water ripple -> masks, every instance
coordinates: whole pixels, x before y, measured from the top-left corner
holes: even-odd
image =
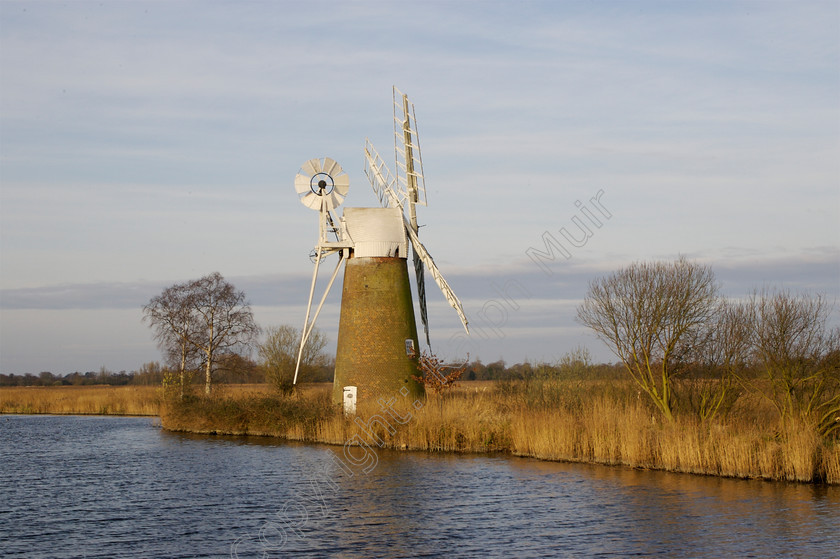
[[[0,555],[4,558],[199,558],[248,557],[657,557],[836,557],[840,548],[840,488],[721,479],[585,465],[561,464],[498,456],[465,456],[377,451],[378,464],[370,473],[340,467],[335,458],[341,447],[282,444],[263,439],[182,436],[160,431],[148,418],[5,416],[0,417]]]

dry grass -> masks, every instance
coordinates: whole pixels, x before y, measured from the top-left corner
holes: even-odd
[[[827,483],[840,484],[840,443],[835,443],[834,445],[825,447],[822,457],[822,468],[825,473],[825,480]]]
[[[160,408],[160,388],[151,386],[103,386],[10,387],[0,388],[0,413],[38,414],[121,415],[157,416]]]
[[[602,395],[593,397],[590,404],[577,411],[561,407],[550,410],[535,411],[523,406],[514,417],[512,428],[513,453],[551,460],[579,461],[731,477],[811,482],[816,480],[840,484],[840,447],[830,441],[824,440],[808,425],[792,425],[780,430],[775,421],[744,421],[745,411],[738,418],[705,423],[691,417],[678,417],[674,422],[666,423],[642,401],[624,400]]]
[[[781,429],[762,402],[747,400],[729,416],[707,424],[684,414],[671,423],[664,422],[629,383],[569,381],[481,384],[462,383],[457,389],[446,395],[431,395],[416,407],[396,396],[392,413],[377,404],[360,405],[354,418],[345,418],[326,399],[321,400],[324,409],[313,426],[310,419],[305,428],[291,422],[282,431],[262,432],[292,439],[356,445],[432,451],[483,452],[499,451],[549,460],[575,461],[731,477],[797,481],[840,483],[840,446],[823,440],[804,424]],[[311,388],[298,399],[326,398],[328,388]]]

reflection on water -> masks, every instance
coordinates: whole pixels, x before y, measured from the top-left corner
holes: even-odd
[[[376,451],[378,462],[369,474],[341,462],[341,447],[279,443],[270,439],[190,436],[162,432],[145,418],[0,416],[0,504],[0,557],[230,557],[233,551],[237,557],[510,557],[658,555],[692,557],[767,556],[835,557],[840,549],[840,487],[734,480],[574,464],[559,464],[503,456],[449,455]]]

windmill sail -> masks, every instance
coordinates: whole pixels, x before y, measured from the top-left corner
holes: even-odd
[[[365,155],[365,162],[364,171],[378,199],[383,207],[397,207],[391,203],[391,195],[388,193],[394,193],[394,187],[396,180],[391,174],[387,166],[373,146],[369,139],[366,138],[364,151]],[[396,205],[402,208],[402,199]]]
[[[419,240],[415,204],[427,205],[426,191],[414,107],[407,96],[394,87],[393,91],[396,177],[392,176],[387,166],[367,138],[365,145],[365,172],[376,195],[383,207],[398,207],[409,215],[404,215],[405,227],[411,241],[421,317],[427,342],[430,346],[430,340],[425,285],[424,265],[427,267],[449,303],[458,313],[465,329],[469,334],[468,323],[460,302],[436,266],[431,256]]]
[[[432,257],[420,241],[417,235],[412,229],[406,217],[404,217],[407,232],[413,248],[426,266],[449,304],[455,309],[459,316],[466,332],[469,334],[468,321],[464,313],[460,301],[446,281],[437,267]]]
[[[425,290],[424,269],[423,263],[416,249],[413,249],[413,260],[415,271],[421,319],[424,329],[427,345],[431,346],[430,340],[428,318]]]
[[[398,189],[405,193],[411,203],[427,206],[426,192],[418,130],[414,110],[414,105],[409,101],[407,96],[394,87],[393,92],[396,168]],[[412,219],[411,224],[416,228],[416,220]],[[409,209],[413,214],[413,207]]]

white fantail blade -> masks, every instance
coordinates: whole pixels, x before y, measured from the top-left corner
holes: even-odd
[[[340,165],[334,160],[328,157],[325,157],[324,164],[321,172],[323,172],[331,176],[334,176],[341,173],[342,169]]]
[[[307,207],[316,210],[320,210],[321,204],[321,197],[314,193],[315,192],[310,191],[309,193],[300,198],[301,203]]]
[[[315,158],[309,160],[302,165],[301,169],[301,173],[309,176],[310,178],[315,175],[322,171],[322,165],[320,159]]]
[[[294,184],[296,192],[300,195],[306,194],[311,191],[310,185],[311,177],[304,174],[297,174],[295,178]]]
[[[334,191],[342,196],[346,196],[349,190],[349,177],[346,173],[338,176],[334,178]]]
[[[467,334],[469,334],[468,321],[463,311],[462,305],[438,269],[429,253],[419,240],[417,233],[413,230],[409,221],[404,217],[405,227],[412,244],[413,248],[420,257],[444,295],[448,303],[455,309],[459,316]]]
[[[331,210],[341,205],[345,197],[341,195],[334,191],[328,195],[327,194],[326,201],[326,209]]]
[[[349,178],[338,163],[331,158],[327,157],[322,160],[317,158],[311,159],[304,163],[295,178],[295,189],[299,196],[301,203],[311,209],[321,210],[322,202],[326,210],[334,209],[342,203],[349,190]]]

